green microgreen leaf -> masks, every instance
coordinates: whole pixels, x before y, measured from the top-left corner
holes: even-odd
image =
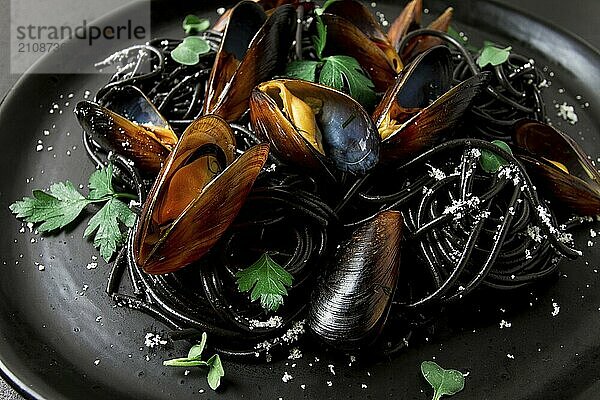
[[[317,34],[312,37],[314,47],[318,58],[322,60],[322,54],[325,48],[326,44],[327,32],[327,28],[323,21],[321,17],[317,14],[315,17],[316,21],[316,26]]]
[[[187,47],[182,43],[177,46],[171,53],[171,58],[175,61],[183,65],[188,65],[190,66],[195,65],[199,62],[200,58],[199,59],[199,54],[195,52]]]
[[[484,171],[493,174],[497,172],[503,166],[507,165],[508,161],[492,152],[484,149],[481,153],[479,160],[480,165]],[[512,150],[508,144],[500,140],[495,140],[490,143],[492,143],[503,150],[511,154],[512,154]]]
[[[285,75],[287,77],[295,79],[300,79],[312,82],[316,82],[316,71],[319,66],[322,65],[322,62],[309,60],[297,60],[289,63],[286,68]]]
[[[191,347],[188,353],[188,359],[195,359],[200,360],[207,341],[207,333],[203,331],[202,335],[201,342],[198,344]]]
[[[283,302],[283,296],[287,295],[286,285],[288,287],[292,286],[293,276],[276,262],[265,252],[256,262],[249,267],[236,273],[238,288],[240,292],[249,292],[252,288],[251,297],[251,301],[255,301],[260,298],[261,306],[268,311],[276,311]]]
[[[186,357],[187,358],[179,358],[168,360],[163,361],[163,365],[165,366],[178,367],[199,367],[208,366],[208,363],[205,361],[190,359]]]
[[[206,344],[207,339],[207,335],[204,331],[200,344],[195,345],[188,351],[188,357],[182,358],[177,358],[163,361],[163,366],[180,367],[208,367],[207,377],[207,381],[212,390],[215,390],[219,387],[221,378],[225,376],[225,372],[219,355],[215,354],[206,361],[201,361],[201,356]]]
[[[373,83],[365,74],[357,60],[352,57],[339,55],[331,56],[324,59],[325,62],[321,70],[319,80],[320,83],[350,94],[357,101],[366,108],[372,107],[376,100],[376,96]]]
[[[216,390],[219,387],[221,379],[225,374],[219,354],[215,354],[206,362],[209,366],[209,370],[207,376],[207,381],[212,390]]]
[[[189,15],[185,16],[182,26],[186,34],[192,34],[190,33],[200,32],[204,31],[210,27],[210,21],[205,18],[200,18],[194,15]]]
[[[124,202],[115,198],[111,198],[90,220],[84,234],[85,238],[96,232],[94,239],[94,246],[100,249],[100,254],[107,263],[116,251],[125,241],[125,235],[120,229],[119,222],[123,223],[126,227],[131,228],[135,222],[135,215]]]
[[[484,46],[477,60],[479,67],[482,68],[488,65],[497,66],[502,64],[508,60],[512,47],[508,47],[503,49],[498,47],[494,44],[490,42],[484,42]]]
[[[432,400],[439,400],[444,395],[451,396],[463,390],[465,381],[463,374],[459,371],[450,369],[448,370],[444,369],[434,362],[430,361],[424,361],[421,365],[421,371],[424,377],[434,390],[434,394]]]
[[[208,42],[203,38],[196,36],[191,36],[185,38],[182,43],[185,47],[199,55],[204,54],[210,52],[210,46]]]

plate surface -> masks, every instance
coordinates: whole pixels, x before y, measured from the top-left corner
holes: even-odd
[[[72,113],[74,104],[103,85],[107,75],[36,75],[35,68],[12,89],[0,108],[0,214],[4,223],[0,250],[0,368],[26,397],[45,399],[181,399],[209,397],[222,399],[257,398],[274,399],[323,398],[356,399],[373,398],[430,399],[430,389],[420,376],[419,367],[422,360],[434,359],[441,365],[469,373],[464,391],[457,399],[553,399],[590,398],[600,362],[600,275],[597,271],[600,252],[589,226],[576,233],[576,242],[585,255],[577,261],[561,264],[561,277],[547,285],[517,294],[490,292],[494,305],[472,305],[450,310],[427,340],[415,341],[408,350],[390,360],[349,366],[349,359],[322,354],[305,354],[301,359],[262,365],[225,363],[227,377],[218,396],[211,393],[200,370],[185,376],[183,370],[162,368],[162,360],[185,353],[186,343],[171,344],[153,351],[143,345],[146,332],[162,332],[165,327],[143,314],[114,306],[103,290],[109,269],[100,261],[95,269],[93,245],[81,239],[85,224],[56,235],[39,237],[11,216],[7,205],[36,189],[66,178],[84,186],[93,167],[81,145],[80,129]],[[477,45],[487,38],[510,45],[545,66],[552,85],[545,92],[549,114],[559,127],[579,141],[594,159],[600,154],[599,128],[600,84],[600,55],[564,32],[494,3],[477,0],[454,1],[456,23]],[[188,11],[215,19],[217,7],[226,5],[209,1],[176,4],[166,1],[153,2],[153,36],[180,37],[180,20]],[[565,102],[575,106],[580,121],[574,126],[559,122],[553,105]],[[400,5],[378,1],[377,9],[391,19],[400,11]],[[434,16],[448,4],[436,1],[424,2]],[[285,384],[281,378],[286,371],[294,378]],[[511,327],[499,328],[504,319]],[[56,103],[59,107],[52,113],[48,112]]]

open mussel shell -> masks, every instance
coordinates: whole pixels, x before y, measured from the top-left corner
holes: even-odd
[[[310,330],[320,339],[331,346],[346,350],[358,350],[362,346],[367,346],[375,340],[383,327],[389,311],[399,275],[400,253],[400,244],[403,224],[400,212],[394,211],[380,212],[374,219],[359,226],[348,240],[342,242],[317,285],[310,301],[307,323]]]
[[[324,86],[301,80],[278,79],[262,83],[253,90],[250,102],[251,123],[259,136],[271,143],[274,152],[283,160],[298,167],[318,170],[331,163],[339,170],[356,174],[364,174],[375,166],[379,159],[379,135],[371,119],[359,103],[343,93]]]
[[[207,93],[203,107],[204,114],[216,114],[229,121],[238,120],[247,109],[250,93],[256,85],[283,71],[294,36],[296,24],[296,13],[293,5],[284,5],[275,9],[269,18],[265,21],[266,15],[261,6],[251,1],[242,1],[233,9],[207,84]]]
[[[112,90],[103,99],[106,107],[90,101],[80,101],[75,108],[75,113],[81,126],[90,136],[94,141],[107,150],[116,152],[133,161],[140,172],[150,175],[157,174],[169,153],[178,141],[177,137],[167,122],[153,105],[139,89],[129,86]]]
[[[427,36],[419,36],[411,39],[404,47],[401,52],[401,57],[405,62],[409,62],[414,59],[417,55],[422,53],[429,49],[442,44],[443,40],[437,37],[425,35]],[[447,32],[451,22],[454,11],[452,7],[449,7],[435,20],[428,25],[426,29],[443,32]]]
[[[422,13],[423,9],[422,0],[412,0],[408,2],[399,15],[392,23],[388,31],[387,35],[392,45],[397,49],[399,44],[405,35],[409,32],[420,28]]]
[[[580,146],[571,138],[564,133],[546,124],[531,120],[521,120],[515,125],[513,133],[513,141],[517,148],[517,156],[524,164],[527,170],[532,174],[535,184],[547,194],[564,205],[577,214],[584,216],[591,216],[600,215],[600,173],[592,164],[588,156]]]
[[[275,8],[287,4],[292,4],[296,7],[300,1],[298,0],[252,0],[261,6],[267,15],[271,15]],[[228,8],[217,20],[214,24],[211,29],[217,32],[223,32],[226,28],[234,8]],[[309,4],[301,3],[305,8]]]
[[[324,23],[327,27],[327,42],[325,50],[325,54],[342,54],[355,58],[361,66],[370,76],[377,91],[382,92],[388,89],[393,83],[398,71],[402,69],[402,63],[397,55],[391,57],[379,47],[364,33],[356,26],[344,18],[334,14],[330,14],[326,12],[321,17]]]
[[[372,41],[376,46],[380,48],[387,57],[392,66],[396,72],[400,72],[403,68],[403,64],[394,47],[371,12],[362,1],[354,0],[338,0],[330,4],[326,9],[326,13],[336,15],[343,18],[354,25]]]
[[[174,150],[167,159],[144,204],[135,231],[133,251],[138,264],[146,272],[152,274],[162,274],[175,271],[197,260],[209,251],[227,229],[239,212],[268,156],[269,144],[262,144],[252,147],[234,160],[235,150],[234,136],[228,124],[221,117],[211,115],[198,118],[187,128]]]
[[[421,28],[421,20],[423,9],[422,0],[411,0],[405,7],[399,16],[395,19],[391,25],[387,35],[393,48],[400,52],[399,45],[408,32]],[[417,37],[409,41],[403,48],[400,54],[400,58],[406,63],[410,62],[417,55],[435,46],[442,44],[442,40],[436,37],[430,36]],[[447,32],[453,15],[453,9],[450,7],[435,20],[427,26],[428,29]]]
[[[481,74],[470,78],[452,88],[452,59],[449,49],[444,46],[437,46],[420,55],[400,73],[395,84],[386,93],[374,112],[373,117],[382,139],[381,158],[385,162],[407,159],[436,144],[443,139],[443,133],[451,130],[458,124],[474,98],[478,95],[487,79],[487,75]]]

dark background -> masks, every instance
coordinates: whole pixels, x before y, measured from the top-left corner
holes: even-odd
[[[553,23],[577,35],[595,47],[600,49],[600,30],[597,25],[600,21],[600,1],[596,0],[496,0],[502,3],[508,4]],[[10,74],[10,56],[9,52],[10,28],[10,0],[0,0],[0,10],[4,10],[0,14],[0,98],[3,98],[20,76],[16,74]],[[23,398],[8,387],[6,383],[0,380],[0,400],[14,400]],[[461,0],[455,0],[452,4],[456,7],[460,7]],[[94,0],[82,0],[82,7],[86,3]],[[105,12],[111,11],[108,5]],[[131,0],[124,0],[124,4]],[[96,8],[100,7],[95,3]]]

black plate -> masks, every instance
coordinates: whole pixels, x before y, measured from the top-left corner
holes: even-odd
[[[162,368],[161,360],[185,352],[186,343],[171,344],[153,351],[143,345],[146,332],[161,332],[164,327],[141,313],[115,307],[104,291],[108,269],[101,261],[96,269],[86,268],[96,253],[89,242],[82,241],[83,223],[68,232],[46,237],[35,235],[11,216],[7,205],[34,189],[48,186],[51,182],[67,179],[84,186],[93,168],[81,146],[80,130],[72,113],[72,106],[83,97],[86,90],[93,92],[102,85],[107,76],[85,75],[36,75],[36,67],[11,90],[0,110],[0,177],[0,211],[5,224],[0,249],[0,354],[2,374],[25,396],[38,399],[114,399],[263,398],[267,399],[320,398],[361,399],[367,398],[430,399],[430,389],[420,376],[419,366],[422,360],[434,359],[444,366],[469,372],[465,389],[457,399],[536,399],[597,398],[594,384],[600,364],[600,275],[596,270],[600,252],[587,227],[575,235],[584,257],[561,265],[562,276],[547,286],[517,295],[494,292],[496,306],[467,306],[451,311],[428,340],[415,342],[407,351],[392,359],[364,366],[324,354],[307,354],[295,361],[280,361],[265,365],[245,365],[225,362],[227,376],[219,395],[212,395],[201,372]],[[550,115],[561,128],[579,141],[594,158],[600,153],[598,130],[600,98],[600,55],[567,33],[490,1],[455,1],[457,26],[468,32],[475,44],[489,38],[510,45],[534,58],[539,65],[546,66],[552,85],[545,91]],[[206,1],[176,5],[171,1],[153,2],[153,35],[181,37],[180,20],[189,11],[215,18],[217,7],[230,5]],[[574,104],[580,121],[574,126],[559,122],[552,102]],[[390,18],[398,13],[400,5],[378,1],[377,8]],[[433,15],[439,13],[445,5],[442,1],[425,2]],[[286,370],[294,379],[284,384],[281,378]],[[62,112],[48,113],[55,102]],[[502,319],[512,326],[500,329]],[[40,139],[45,149],[35,151]],[[554,303],[561,309],[554,317]],[[36,262],[46,266],[41,272]],[[72,62],[84,62],[75,56]],[[99,60],[106,55],[92,55]]]

